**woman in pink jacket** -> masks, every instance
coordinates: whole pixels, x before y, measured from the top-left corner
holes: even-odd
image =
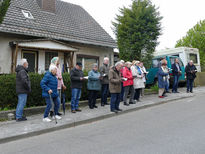
[[[59,57],[54,57],[53,59],[52,57],[51,64],[51,65],[55,65],[57,67],[57,71],[56,75],[58,82],[58,89],[57,87],[59,96],[59,101],[61,104],[61,97],[62,87],[64,91],[66,89],[66,85],[65,87],[63,80],[60,66],[60,62]],[[59,113],[58,113],[59,116],[63,114]]]
[[[124,100],[124,105],[128,106],[130,104],[134,104],[133,97],[134,99],[134,93],[133,82],[133,78],[131,69],[130,69],[132,64],[131,62],[127,62],[126,61],[125,66],[123,70],[123,81],[124,93],[123,102]],[[129,99],[129,104],[127,103],[127,99],[129,91],[131,91],[130,100]]]

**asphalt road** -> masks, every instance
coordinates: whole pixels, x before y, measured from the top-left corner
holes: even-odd
[[[195,97],[165,104],[114,117],[112,118],[97,122],[76,127],[45,134],[8,143],[4,144],[0,144],[0,154],[205,154],[205,94],[197,94]]]

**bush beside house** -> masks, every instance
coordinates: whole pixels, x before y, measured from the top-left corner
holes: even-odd
[[[16,108],[17,103],[16,84],[16,74],[10,74],[6,75],[1,75],[0,78],[0,110],[7,109],[12,109]],[[40,82],[44,75],[42,74],[37,74],[31,73],[33,74],[29,74],[31,81],[32,93],[29,94],[27,104],[26,106],[29,107],[37,106],[41,106],[45,105],[45,101],[42,97],[41,92],[42,94],[42,90],[40,86]],[[64,83],[67,87],[67,90],[65,91],[66,95],[66,101],[70,101],[71,99],[70,79],[70,75],[68,73],[64,73],[66,74],[63,74]],[[87,81],[85,81],[83,87],[82,91],[82,95],[81,100],[87,100]]]

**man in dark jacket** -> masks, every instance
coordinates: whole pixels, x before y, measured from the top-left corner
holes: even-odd
[[[28,69],[28,63],[26,59],[22,59],[21,62],[21,64],[17,66],[16,71],[16,92],[18,96],[18,104],[16,110],[16,121],[23,121],[27,120],[26,117],[23,117],[23,110],[26,104],[27,100],[28,93],[32,92],[31,91],[31,87],[30,80],[28,74],[27,67]]]
[[[193,84],[195,77],[196,79],[196,74],[197,70],[195,66],[196,65],[194,65],[192,60],[190,60],[190,61],[186,67],[185,70],[187,78],[187,93],[191,92],[192,94],[193,92]]]
[[[71,105],[71,112],[74,113],[82,111],[79,108],[79,102],[81,95],[81,90],[83,85],[84,75],[82,69],[82,63],[78,62],[77,61],[76,67],[72,69],[70,73],[71,85],[72,92]]]
[[[108,80],[109,76],[109,68],[108,64],[109,62],[109,58],[107,57],[105,57],[103,62],[103,66],[101,67],[100,68],[100,72],[102,79],[101,84],[102,82],[101,97],[101,106],[108,105],[107,101],[109,86],[109,78]]]
[[[172,91],[174,93],[179,93],[177,89],[178,89],[178,86],[179,78],[181,75],[181,68],[179,63],[179,59],[177,58],[176,57],[174,64],[172,64],[172,69],[173,77],[174,81]]]

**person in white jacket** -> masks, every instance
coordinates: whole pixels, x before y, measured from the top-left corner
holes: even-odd
[[[143,78],[144,76],[140,68],[140,61],[135,61],[134,65],[131,67],[132,73],[134,80],[134,84],[133,84],[135,91],[135,93],[134,100],[139,102],[140,100],[140,90],[143,88],[145,88],[144,82]]]

